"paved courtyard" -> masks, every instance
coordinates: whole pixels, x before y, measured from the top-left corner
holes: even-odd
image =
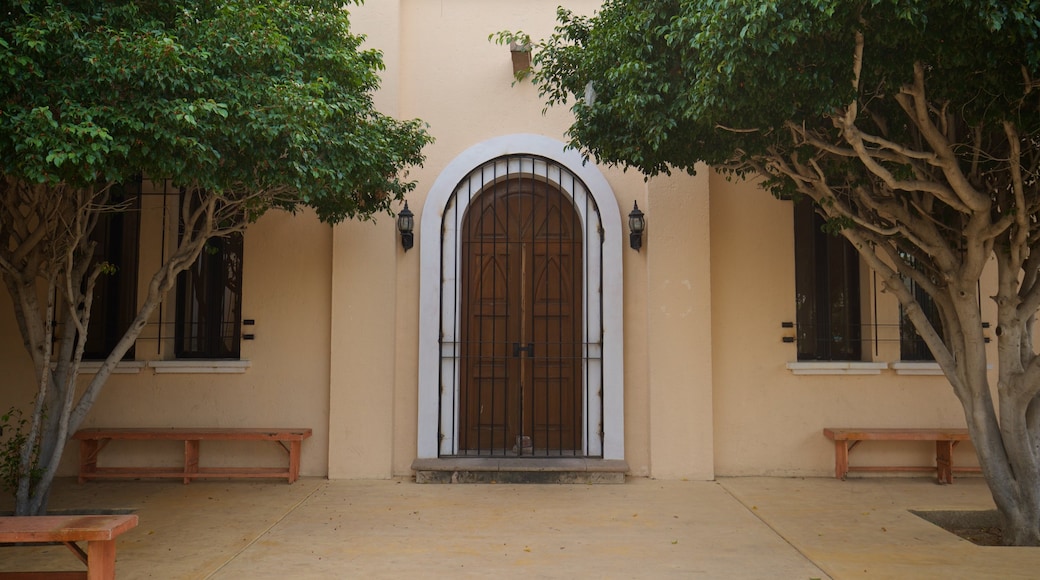
[[[908,510],[990,509],[993,505],[982,479],[961,478],[952,486],[940,486],[925,478],[899,479],[757,478],[725,478],[715,482],[659,481],[632,477],[624,485],[418,485],[409,480],[341,481],[305,478],[292,485],[277,482],[201,481],[190,484],[158,481],[57,482],[51,508],[134,508],[141,525],[120,537],[116,570],[120,579],[359,578],[750,578],[810,579],[815,578],[1036,578],[1040,565],[1040,548],[977,547],[911,514]],[[80,565],[64,546],[0,548],[0,570],[75,569]]]

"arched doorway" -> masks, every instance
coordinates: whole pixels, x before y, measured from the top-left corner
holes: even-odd
[[[459,454],[472,456],[519,455],[563,456],[580,454],[583,448],[582,415],[583,411],[582,316],[583,243],[580,220],[569,199],[552,183],[532,175],[521,174],[491,183],[469,206],[461,226],[461,310],[459,334],[461,352]]]
[[[464,151],[444,169],[431,188],[420,216],[419,388],[417,438],[419,458],[522,455],[569,456],[624,459],[623,333],[621,251],[624,234],[616,198],[600,172],[558,141],[535,135],[509,135],[485,141]],[[543,214],[558,230],[537,242],[536,227],[519,222]],[[527,254],[495,255],[495,239],[503,249],[511,236],[514,244],[530,246]],[[516,272],[526,281],[528,296],[520,298],[521,285],[505,291]],[[506,323],[510,310],[530,309],[527,315]],[[498,305],[497,291],[518,298]],[[543,282],[540,296],[534,272],[540,269]],[[546,248],[542,259],[534,255],[540,242]],[[540,369],[538,358],[544,352],[547,357]],[[534,319],[541,307],[543,320]],[[551,239],[557,247],[550,256]]]

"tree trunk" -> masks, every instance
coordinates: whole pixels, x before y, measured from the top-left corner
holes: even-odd
[[[1018,271],[1008,254],[997,253],[999,288],[994,298],[997,305],[997,323],[996,327],[998,376],[996,405],[989,377],[987,345],[983,334],[977,271],[961,278],[952,275],[933,298],[945,321],[942,337],[936,333],[897,273],[871,251],[861,252],[871,267],[882,273],[886,290],[896,295],[907,314],[928,344],[962,405],[972,442],[995,504],[1004,521],[1004,541],[1010,545],[1040,547],[1040,400],[1040,359],[1033,354],[1032,325],[1036,317],[1027,312],[1018,296]],[[852,232],[842,232],[859,248],[869,247]]]
[[[1000,423],[995,437],[984,439],[986,448],[976,445],[981,464],[983,455],[988,459],[982,466],[995,502],[1004,519],[1004,539],[1006,544],[1020,546],[1040,546],[1040,467],[1029,429],[1027,403],[1016,404],[1016,395],[1028,389],[1027,375],[1022,373],[1013,373],[1001,379],[998,385],[1000,396]],[[986,463],[994,464],[987,469]]]
[[[1020,504],[1011,508],[1007,511],[1000,510],[1004,520],[1003,540],[1006,545],[1017,546],[1040,546],[1040,529],[1035,512],[1025,509]]]
[[[982,375],[968,384],[968,395],[961,398],[973,444],[996,506],[1004,520],[1004,543],[1017,546],[1040,546],[1040,462],[1035,443],[1037,435],[1033,430],[1037,384],[1040,380],[1032,351],[1032,334],[1027,325],[1032,324],[1033,316],[1021,314],[1017,285],[1017,268],[1011,265],[1008,255],[997,251],[998,266],[997,319],[996,327],[998,376],[996,408],[988,380]],[[981,345],[967,351],[967,356],[958,361],[957,371],[961,373],[971,360],[982,371],[987,361],[985,348]],[[958,306],[973,312],[978,311],[976,302]]]
[[[199,236],[183,238],[177,248],[151,279],[146,296],[130,326],[77,398],[79,371],[89,318],[90,299],[85,300],[83,314],[65,304],[68,315],[65,328],[79,327],[81,332],[66,332],[61,340],[52,373],[51,365],[44,362],[37,364],[38,393],[34,411],[33,433],[39,434],[39,458],[41,471],[38,481],[33,482],[33,473],[23,468],[19,482],[15,511],[17,515],[41,515],[46,512],[51,486],[70,436],[79,428],[114,368],[134,343],[146,325],[149,318],[175,284],[177,274],[186,269],[195,261],[209,239],[218,233],[207,227]],[[51,333],[44,333],[43,337],[27,337],[25,342],[30,352],[40,351],[39,361],[50,361]],[[17,314],[21,318],[32,317],[36,320],[44,320],[38,308],[26,308]],[[87,282],[77,281],[67,287],[73,288],[86,287],[88,292],[92,290],[94,274],[84,273],[88,278]],[[28,457],[32,450],[27,447],[35,444],[36,437],[31,437],[23,451],[23,457]],[[77,304],[83,295],[66,301]],[[36,292],[35,285],[25,292]],[[16,300],[16,311],[23,302]],[[208,223],[212,224],[213,219],[210,215]]]

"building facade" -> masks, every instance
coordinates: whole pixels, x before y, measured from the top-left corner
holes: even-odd
[[[537,39],[552,34],[557,1],[383,0],[352,8],[353,27],[384,52],[386,70],[376,103],[388,115],[425,119],[436,142],[427,149],[427,162],[409,175],[419,183],[407,200],[416,217],[415,248],[404,250],[393,218],[326,226],[309,214],[270,213],[212,257],[214,267],[199,266],[169,298],[106,387],[84,426],[312,427],[315,435],[303,446],[302,475],[336,478],[408,477],[417,458],[514,456],[591,457],[625,460],[629,475],[671,479],[746,475],[825,476],[833,473],[833,448],[820,431],[827,426],[961,427],[965,419],[951,388],[902,322],[896,300],[880,291],[872,274],[831,240],[814,237],[813,217],[759,189],[753,181],[730,181],[705,167],[696,174],[652,178],[591,162],[564,146],[571,114],[564,108],[546,110],[530,82],[513,83],[510,49],[487,41],[490,33],[520,29]],[[168,209],[178,195],[171,183],[143,181],[139,224],[128,224],[139,270],[115,304],[134,300],[175,232]],[[0,408],[29,404],[35,382],[6,295],[0,292]],[[109,463],[178,462],[176,444],[165,450],[154,442],[143,448],[127,443],[106,453]],[[208,444],[203,460],[214,466],[253,463],[279,450]],[[929,462],[927,444],[858,451],[860,463]],[[636,203],[648,222],[639,250],[631,248],[628,216]],[[68,449],[61,472],[74,473],[76,449]],[[591,14],[597,1],[573,1],[571,9]],[[957,464],[973,464],[971,446],[963,446]],[[197,298],[217,279],[209,301]]]

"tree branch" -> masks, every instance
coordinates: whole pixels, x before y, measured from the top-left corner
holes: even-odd
[[[912,101],[905,108],[917,128],[936,154],[936,165],[942,170],[947,181],[962,204],[968,207],[973,212],[988,212],[990,208],[989,198],[976,190],[961,171],[956,156],[952,150],[951,143],[933,123],[929,113],[926,94],[924,65],[920,62],[915,62],[913,84],[902,88],[900,94],[910,96]],[[897,102],[903,105],[902,99],[896,98]]]

